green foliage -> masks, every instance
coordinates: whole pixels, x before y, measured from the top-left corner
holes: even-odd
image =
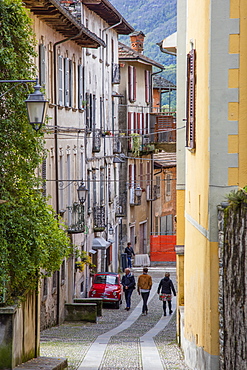
[[[246,208],[247,204],[247,186],[243,187],[245,188],[241,188],[237,190],[234,190],[229,193],[226,198],[227,198],[229,205],[228,209],[229,208],[236,210],[242,206],[244,205]]]
[[[0,205],[0,234],[1,238],[0,251],[1,256],[0,269],[0,296],[5,296],[7,305],[30,290],[35,289],[41,269],[51,272],[58,269],[63,259],[70,252],[70,243],[63,226],[59,224],[54,212],[38,189],[42,188],[41,179],[36,178],[35,171],[42,162],[45,155],[43,134],[34,131],[28,122],[24,100],[32,89],[33,84],[15,86],[11,84],[0,83],[0,94],[4,94],[0,101],[0,199],[8,201]],[[20,0],[0,0],[0,79],[9,79],[13,80],[26,79],[35,79],[35,66],[32,61],[35,56],[35,39],[31,27],[30,19]]]

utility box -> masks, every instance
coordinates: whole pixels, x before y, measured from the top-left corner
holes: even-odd
[[[126,253],[122,253],[121,256],[121,262],[122,270],[124,273],[125,268],[127,268],[127,255]]]

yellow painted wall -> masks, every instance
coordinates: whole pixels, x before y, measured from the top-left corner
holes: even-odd
[[[210,57],[209,43],[210,31],[210,0],[190,0],[188,4],[187,41],[187,53],[191,48],[191,40],[196,51],[196,149],[194,153],[187,151],[186,156],[186,187],[185,212],[186,216],[185,229],[184,281],[185,309],[185,338],[211,355],[218,355],[218,318],[217,314],[218,294],[218,262],[217,243],[210,243],[207,232],[209,228],[209,165],[209,131],[210,127],[209,118],[209,79]],[[231,141],[229,145],[235,146]]]
[[[231,18],[238,17],[238,12],[239,10],[240,22],[240,32],[239,45],[240,55],[239,84],[239,186],[244,187],[247,183],[247,126],[246,122],[247,112],[247,42],[246,44],[247,36],[247,2],[244,0],[231,0],[231,3],[235,5],[235,7],[232,7]]]

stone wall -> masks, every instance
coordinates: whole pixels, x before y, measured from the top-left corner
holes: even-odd
[[[246,369],[247,353],[246,321],[247,315],[247,255],[246,251],[247,239],[247,208],[245,203],[241,203],[234,207],[227,207],[227,204],[223,204],[218,210],[219,242],[219,261],[220,265],[219,298],[220,328],[220,370],[239,369]]]

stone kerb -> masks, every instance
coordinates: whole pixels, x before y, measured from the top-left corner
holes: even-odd
[[[97,316],[102,316],[103,302],[102,298],[76,298],[72,301],[74,301],[74,303],[96,303],[97,307]]]
[[[69,304],[65,304],[65,321],[80,321],[97,322],[97,304],[95,303],[67,303]]]

